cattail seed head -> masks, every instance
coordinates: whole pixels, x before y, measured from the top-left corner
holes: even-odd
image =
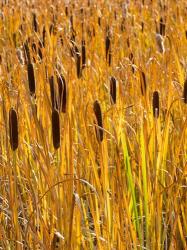
[[[103,131],[102,127],[103,129],[102,115],[101,108],[99,103],[97,100],[94,102],[94,106],[93,107],[97,122],[97,125],[100,127],[96,128],[96,135],[99,142],[102,142],[103,138]]]
[[[77,77],[80,78],[81,78],[82,74],[81,67],[81,56],[79,50],[75,44],[74,46],[76,59],[76,63],[77,73]]]
[[[184,83],[184,88],[183,93],[184,103],[187,104],[187,77]]]
[[[84,69],[86,65],[86,49],[85,40],[82,40],[82,69]]]
[[[154,91],[153,94],[153,105],[152,103],[153,107],[153,116],[156,118],[160,117],[159,116],[159,95],[158,91]]]
[[[106,56],[106,60],[107,60],[110,47],[110,39],[108,35],[107,34],[105,41],[105,46]]]
[[[165,24],[162,17],[160,19],[160,35],[165,36]]]
[[[53,109],[52,114],[52,129],[53,141],[53,145],[55,149],[58,149],[60,146],[60,120],[58,111],[55,109]]]
[[[147,87],[146,81],[146,77],[144,72],[142,70],[140,73],[140,78],[141,88],[141,92],[143,96],[145,95]]]
[[[27,66],[27,71],[28,75],[29,87],[30,93],[33,97],[35,94],[35,79],[34,72],[34,68],[32,63],[29,63]]]
[[[18,147],[18,123],[17,114],[16,112],[12,107],[9,112],[9,129],[10,143],[12,150],[15,151]]]
[[[36,33],[38,30],[38,25],[36,15],[37,14],[33,13],[33,28]]]
[[[116,103],[116,81],[115,77],[112,76],[110,80],[110,91],[111,103],[114,104]]]

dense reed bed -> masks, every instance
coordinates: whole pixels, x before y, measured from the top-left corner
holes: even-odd
[[[1,0],[0,13],[0,178],[0,249],[61,249],[74,250],[79,249],[122,250],[126,249],[175,250],[187,249],[187,79],[187,26],[186,1],[163,1],[155,0],[123,1],[119,0],[109,1],[51,1]]]

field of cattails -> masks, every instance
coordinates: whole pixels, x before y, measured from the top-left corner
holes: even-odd
[[[143,249],[148,250],[187,250],[187,4],[186,0],[112,0],[71,0],[0,0],[0,250],[15,250],[55,250],[59,249],[76,250],[80,249],[107,250]]]

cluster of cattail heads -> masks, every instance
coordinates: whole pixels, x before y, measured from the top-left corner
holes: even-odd
[[[9,112],[9,130],[10,142],[11,148],[14,152],[18,147],[18,124],[17,111],[16,113],[15,109],[11,108]]]
[[[95,115],[97,123],[96,126],[96,136],[99,142],[102,142],[103,138],[103,127],[102,114],[100,105],[98,101],[96,100],[94,103],[93,108]]]

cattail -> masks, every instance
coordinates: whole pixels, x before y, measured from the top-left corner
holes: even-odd
[[[160,35],[164,36],[165,34],[165,24],[162,17],[160,19]]]
[[[82,69],[84,69],[86,65],[86,51],[85,40],[82,40]]]
[[[110,80],[110,91],[111,103],[114,104],[116,103],[116,81],[115,77],[112,76]]]
[[[159,116],[159,95],[158,91],[154,91],[153,94],[153,104],[152,102],[153,108],[153,116],[156,118],[160,117]]]
[[[98,141],[102,142],[103,138],[103,129],[102,118],[102,114],[99,102],[97,100],[94,102],[94,106],[93,107],[95,115],[97,120],[97,124],[99,127],[100,128],[96,128],[96,133]]]
[[[144,31],[144,22],[141,22],[141,30],[143,34]]]
[[[52,105],[52,109],[55,109],[56,107],[56,102],[55,91],[54,82],[54,78],[52,75],[49,79],[50,88],[51,100]]]
[[[108,53],[110,48],[110,39],[108,35],[107,34],[105,41],[105,45],[106,57],[106,61],[108,57]]]
[[[37,14],[33,13],[33,28],[36,33],[38,30],[38,25],[36,17],[36,15]]]
[[[184,89],[183,93],[184,103],[187,104],[187,77],[184,84]]]
[[[46,30],[44,25],[42,33],[42,39],[43,47],[45,47],[45,43],[46,35]]]
[[[146,77],[144,72],[142,71],[141,70],[140,76],[141,90],[142,95],[144,96],[146,92],[147,86],[146,81]]]
[[[127,43],[128,48],[130,48],[130,41],[129,36],[126,41]]]
[[[18,123],[17,114],[16,112],[12,107],[9,112],[9,127],[10,143],[11,147],[14,152],[18,147]]]
[[[60,107],[59,110],[61,110],[64,114],[66,111],[66,84],[65,79],[63,75],[59,75],[61,76],[57,76],[58,89],[59,93],[59,103]]]
[[[30,94],[34,96],[35,94],[35,81],[34,70],[32,62],[31,64],[30,62],[27,66],[27,70],[28,76],[29,86]]]
[[[58,111],[55,109],[53,109],[52,114],[52,129],[53,141],[53,145],[55,149],[58,149],[60,146],[60,120]]]
[[[134,73],[135,70],[133,65],[134,63],[134,56],[132,52],[129,54],[129,60],[131,61],[132,65],[132,72]]]
[[[65,7],[65,13],[67,17],[69,13],[68,12],[68,6]]]
[[[81,56],[79,50],[75,44],[74,46],[75,53],[76,59],[76,63],[77,73],[77,77],[80,78],[82,74],[81,69]]]

